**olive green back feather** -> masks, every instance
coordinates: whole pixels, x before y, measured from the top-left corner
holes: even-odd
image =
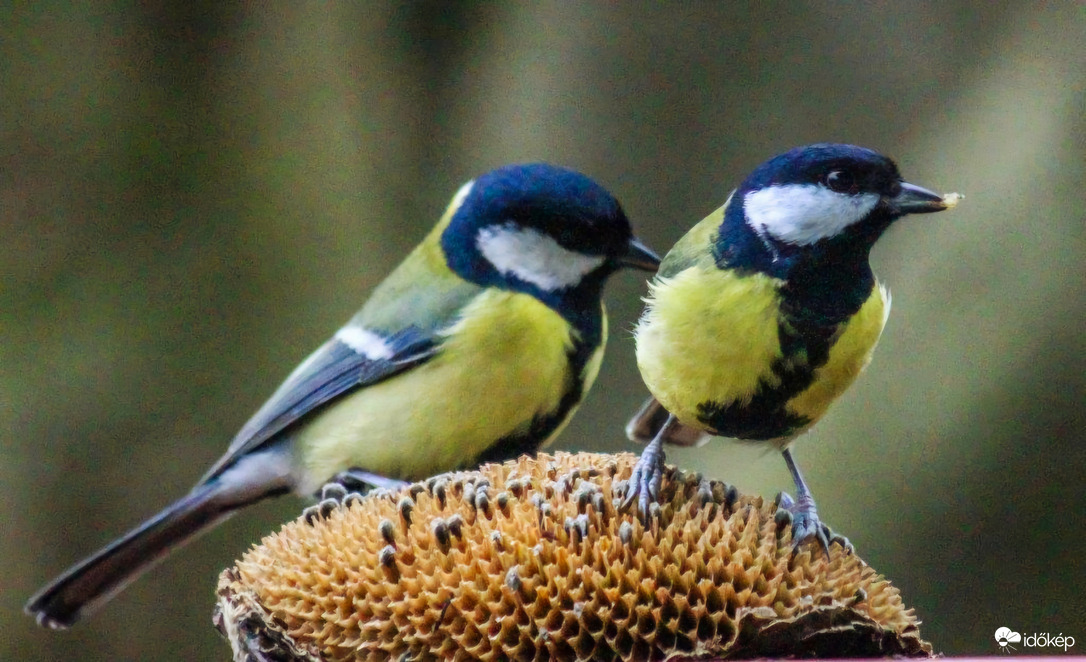
[[[447,227],[460,202],[459,195],[448,207],[439,222],[416,248],[377,286],[364,306],[352,320],[356,324],[377,331],[392,333],[413,325],[425,333],[437,331],[453,323],[465,305],[482,292],[482,288],[459,277],[448,268],[441,244],[441,235]]]
[[[703,265],[707,268],[714,263],[712,252],[709,247],[714,243],[724,217],[724,211],[731,199],[730,195],[728,200],[719,208],[715,210],[697,224],[674,245],[662,262],[658,272],[658,277],[664,278],[671,277],[695,265]]]

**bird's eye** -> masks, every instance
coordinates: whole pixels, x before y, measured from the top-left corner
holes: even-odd
[[[833,170],[826,174],[823,181],[826,187],[833,191],[840,193],[854,193],[857,189],[854,176],[848,170]]]

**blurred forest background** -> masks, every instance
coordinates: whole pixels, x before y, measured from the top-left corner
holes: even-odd
[[[424,235],[460,183],[506,162],[544,160],[577,168],[599,180],[622,200],[640,235],[662,252],[709,211],[760,161],[795,145],[827,140],[858,143],[892,154],[911,183],[968,196],[955,212],[905,219],[877,245],[872,263],[894,292],[893,313],[872,367],[797,450],[826,521],[851,538],[860,554],[899,587],[939,652],[992,655],[996,628],[1069,635],[1086,645],[1084,344],[1086,224],[1086,5],[1081,2],[679,3],[164,3],[5,3],[0,24],[0,428],[3,432],[0,659],[226,659],[229,652],[209,623],[217,573],[304,505],[291,497],[253,508],[177,554],[70,633],[47,633],[21,613],[22,604],[43,582],[187,491],[287,372],[354,312],[374,285]],[[642,276],[624,272],[607,290],[614,332],[600,381],[557,448],[640,451],[624,441],[623,423],[644,397],[629,335],[645,287]],[[672,451],[669,460],[769,496],[792,486],[778,454],[719,440],[700,449]]]

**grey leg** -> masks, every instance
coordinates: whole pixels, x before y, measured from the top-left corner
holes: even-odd
[[[819,517],[814,499],[789,449],[785,448],[782,453],[794,482],[796,490],[796,497],[794,501],[787,493],[781,496],[779,507],[791,514],[794,550],[803,542],[811,538],[816,538],[828,559],[830,542],[836,542],[851,553],[853,549],[847,538],[835,534]]]
[[[644,520],[648,520],[650,496],[653,500],[658,498],[665,468],[664,464],[665,458],[663,447],[663,440],[670,427],[677,424],[677,419],[669,413],[668,418],[652,440],[644,450],[639,459],[627,484],[625,498],[622,504],[623,509],[628,508],[636,499],[638,503],[637,511]]]

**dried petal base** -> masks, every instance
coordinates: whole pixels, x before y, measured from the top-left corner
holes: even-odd
[[[789,530],[778,530],[773,503],[741,495],[725,484],[669,469],[650,526],[614,508],[636,461],[636,456],[558,453],[436,477],[394,493],[382,492],[328,511],[327,517],[289,522],[220,576],[215,622],[234,648],[235,660],[457,659],[462,660],[698,660],[779,657],[831,657],[932,656],[932,647],[920,638],[914,612],[904,607],[898,591],[856,556],[833,544],[828,561],[816,544],[804,545],[793,555]]]

